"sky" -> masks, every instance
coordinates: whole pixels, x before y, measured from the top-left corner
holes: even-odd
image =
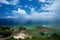
[[[60,0],[0,0],[0,19],[8,19],[6,18],[11,19],[16,19],[23,22],[27,22],[28,20],[32,20],[32,22],[36,22],[39,21],[37,22],[44,21],[52,21],[50,22],[55,21],[53,22],[57,21],[60,22],[60,3],[59,5]]]

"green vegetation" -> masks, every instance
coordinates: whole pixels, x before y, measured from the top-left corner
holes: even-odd
[[[13,30],[12,30],[8,27],[1,27],[0,25],[0,38],[5,38],[9,36],[11,36]]]
[[[60,36],[54,33],[51,37],[45,38],[39,38],[33,37],[32,39],[28,38],[22,39],[17,39],[20,40],[60,40]],[[18,40],[13,38],[13,37],[10,38],[5,40]]]
[[[36,26],[29,25],[26,25],[22,26],[13,26],[11,29],[9,25],[9,27],[7,26],[8,27],[2,26],[4,27],[0,26],[0,38],[7,38],[4,40],[60,40],[60,35],[59,35],[55,33],[54,33],[50,32],[52,33],[48,32],[50,33],[46,32],[48,33],[41,32],[41,31],[36,29],[37,26],[35,25]],[[28,34],[34,36],[30,39],[31,38],[20,39],[22,38],[18,39],[13,38],[13,35],[17,34],[21,31],[19,30],[26,30]],[[52,34],[50,37],[46,37],[46,35],[50,35],[48,34]],[[44,38],[44,36],[45,36],[45,37]]]
[[[59,35],[55,33],[50,37],[50,39],[48,40],[60,40],[60,35]]]
[[[5,39],[6,40],[16,40],[18,39],[14,39],[13,37]]]

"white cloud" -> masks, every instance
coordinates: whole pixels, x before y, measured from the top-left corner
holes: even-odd
[[[52,10],[49,12],[39,12],[35,11],[36,6],[35,8],[31,7],[30,9],[31,11],[30,15],[27,15],[26,11],[19,8],[18,8],[17,12],[16,10],[13,12],[20,14],[24,14],[23,17],[27,19],[28,21],[28,19],[35,20],[53,20],[54,16],[56,15],[54,11],[51,11],[56,7],[53,5],[49,6],[51,5],[45,5],[46,8],[43,9],[48,10]],[[43,8],[43,7],[42,6],[42,8]]]
[[[51,3],[55,0],[39,0],[39,2],[45,3],[46,2],[50,4],[53,4]]]
[[[8,17],[4,17],[7,18],[17,18],[17,16],[6,16]]]
[[[36,20],[53,20],[53,19],[56,14],[53,12],[39,12],[35,11],[35,8],[31,8],[31,15],[25,15],[23,16],[27,19]]]
[[[46,2],[49,2],[47,3],[51,4],[54,3],[52,2],[56,0],[46,0]]]
[[[19,0],[14,0],[10,2],[10,4],[15,5],[19,3]]]
[[[6,0],[0,0],[0,3],[7,4],[11,4]]]
[[[44,10],[49,10],[49,12],[39,12],[35,11],[35,8],[30,8],[31,10],[31,15],[25,15],[25,18],[30,19],[28,18],[35,20],[54,20],[55,17],[57,13],[55,12],[58,6],[59,5],[60,5],[58,1],[55,0],[51,5],[47,5],[47,3],[44,7],[40,7]]]
[[[26,15],[26,11],[19,8],[17,9],[19,10],[15,10],[12,12],[16,13]]]
[[[18,4],[19,0],[13,0],[10,2],[6,0],[0,0],[0,3],[10,5],[8,4],[13,5],[14,5]]]
[[[52,10],[49,12],[38,12],[34,10],[36,9],[32,7],[31,9],[30,7],[31,13],[29,16],[26,12],[26,11],[19,8],[17,9],[19,10],[15,10],[13,11],[14,15],[15,13],[19,14],[17,15],[22,14],[22,16],[28,20],[30,19],[33,20],[53,20],[56,14],[54,10],[53,12],[54,9],[55,11],[56,5],[55,1],[52,5],[45,5],[44,8],[42,7],[44,10]],[[20,16],[19,15],[19,17],[20,17]]]
[[[57,4],[58,5],[56,1],[51,0],[52,2],[51,1],[52,4],[51,5],[47,4],[44,4],[46,5],[40,8],[43,10],[55,11],[56,9]],[[50,1],[49,0],[49,2],[50,2]]]
[[[45,6],[40,8],[43,10],[53,11],[55,9],[53,5],[49,5],[45,4]]]
[[[31,15],[30,15],[26,18],[30,18],[36,20],[36,19],[39,20],[53,20],[56,14],[55,12],[57,4],[56,5],[56,1],[53,2],[52,0],[53,3],[51,5],[45,4],[45,6],[44,7],[40,7],[44,10],[49,10],[49,12],[39,12],[35,11],[35,8],[31,8]],[[39,1],[45,2],[45,0],[41,0]],[[50,2],[50,1],[49,0],[49,2]]]
[[[39,2],[45,2],[45,0],[39,0]]]
[[[22,14],[22,16],[27,15],[26,11],[19,8],[17,9],[19,10],[14,10],[12,11],[13,15],[14,16],[10,16],[10,15],[3,18],[16,18],[21,17]]]

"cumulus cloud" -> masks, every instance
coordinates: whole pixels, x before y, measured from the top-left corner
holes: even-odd
[[[55,0],[51,5],[47,5],[47,3],[44,7],[40,7],[44,10],[49,10],[49,12],[38,12],[34,10],[34,8],[31,9],[34,11],[31,11],[31,15],[26,18],[30,17],[31,19],[38,20],[53,20],[57,17],[55,16],[59,16],[56,14],[59,14],[55,11],[60,11],[58,10],[60,5],[59,3],[60,1],[59,0]],[[60,14],[60,12],[58,13]],[[58,9],[57,10],[57,8],[58,8]]]
[[[39,0],[39,2],[45,2],[47,0]]]
[[[11,4],[6,0],[0,0],[0,3],[7,4]]]
[[[53,3],[51,5],[47,4],[44,4],[46,5],[40,8],[43,10],[55,11],[56,10],[57,2],[56,1],[52,1],[51,3]],[[50,2],[49,2],[49,3],[50,3]]]
[[[19,0],[13,0],[9,2],[10,1],[4,0],[0,0],[0,3],[10,5],[8,4],[13,5],[14,5],[18,4]]]
[[[20,16],[20,18],[25,16],[23,15],[27,15],[26,11],[19,8],[16,10],[14,10],[10,13],[13,13],[13,16],[10,15],[3,18],[19,18]]]
[[[40,12],[36,11],[34,7],[30,8],[31,11],[29,16],[26,11],[20,8],[18,8],[18,9],[13,11],[13,12],[15,15],[19,15],[21,16],[17,16],[19,17],[22,16],[20,14],[22,14],[23,17],[28,20],[30,19],[33,20],[53,20],[56,14],[54,10],[57,10],[54,8],[57,8],[57,5],[56,0],[53,4],[49,5],[46,4],[44,7],[40,7],[44,10],[49,10],[49,12]],[[8,15],[8,17],[9,17],[9,16]]]
[[[14,0],[10,2],[10,4],[15,5],[19,3],[19,0]]]
[[[27,19],[28,21],[28,19],[35,20],[53,20],[53,18],[54,18],[56,14],[53,10],[55,10],[56,6],[57,5],[51,4],[53,5],[47,5],[47,3],[44,7],[40,7],[44,10],[49,10],[49,12],[40,12],[36,11],[34,7],[30,8],[31,11],[29,16],[26,12],[26,11],[19,8],[18,9],[18,10],[13,11],[16,13],[18,13],[18,15],[21,14],[23,14],[23,17]]]
[[[32,8],[31,11],[31,15],[25,15],[25,18],[35,20],[52,20],[55,15],[55,13],[53,12],[38,12],[33,9],[35,8]]]
[[[4,18],[17,18],[17,16],[7,16]]]
[[[50,5],[54,0],[46,0],[46,3],[47,1]]]
[[[43,3],[48,2],[50,4],[55,0],[40,0],[38,1]]]
[[[17,9],[19,10],[15,10],[12,12],[16,13],[26,15],[26,11],[19,8]]]

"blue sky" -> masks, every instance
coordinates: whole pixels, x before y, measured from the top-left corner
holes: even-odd
[[[10,18],[23,19],[25,21],[29,20],[38,21],[42,20],[45,21],[53,21],[58,20],[59,22],[60,18],[60,10],[59,12],[60,8],[59,9],[60,5],[60,3],[59,5],[60,0],[0,0],[0,19],[5,18]]]

